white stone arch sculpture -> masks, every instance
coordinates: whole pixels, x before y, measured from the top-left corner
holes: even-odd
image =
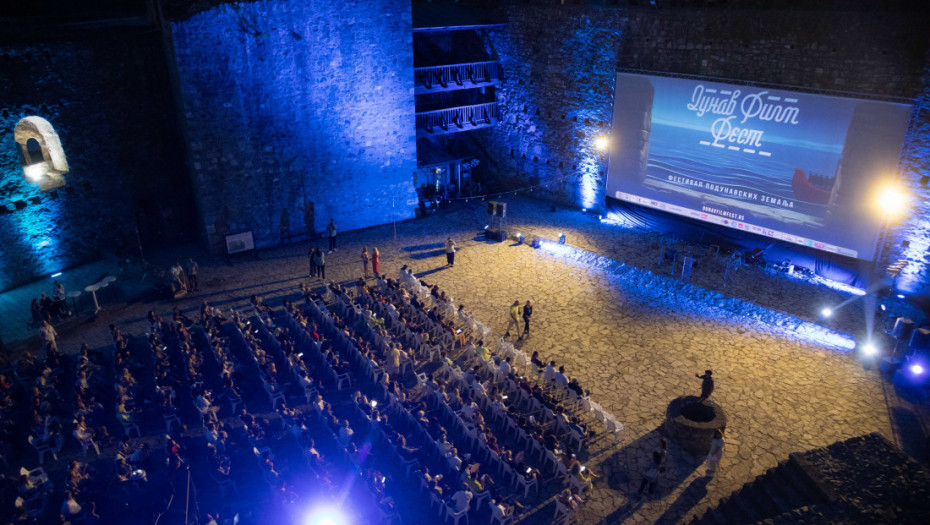
[[[38,185],[41,191],[48,191],[65,185],[65,180],[63,175],[70,170],[58,135],[48,121],[38,116],[29,116],[20,120],[15,127],[14,134],[15,141],[19,147],[23,165],[24,175],[29,182]],[[33,158],[28,149],[27,144],[30,139],[35,139],[41,147],[41,158]]]

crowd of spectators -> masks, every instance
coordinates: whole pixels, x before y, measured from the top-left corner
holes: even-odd
[[[588,444],[600,431],[584,416],[590,407],[583,388],[553,361],[544,364],[536,353],[529,359],[502,339],[492,342],[490,330],[436,286],[426,286],[405,267],[394,280],[376,274],[372,286],[363,278],[350,287],[329,283],[323,296],[302,284],[300,297],[276,309],[255,294],[245,310],[223,312],[202,301],[198,316],[175,307],[165,318],[151,310],[146,317],[146,334],[130,336],[111,324],[112,352],[91,350],[85,343],[74,355],[61,354],[51,333],[41,358],[24,357],[11,367],[12,379],[0,375],[0,462],[8,465],[13,449],[27,442],[37,456],[39,469],[23,470],[16,484],[16,502],[8,514],[14,523],[54,521],[89,524],[116,521],[144,509],[151,516],[172,511],[180,494],[190,495],[192,483],[208,495],[241,496],[240,522],[249,523],[248,503],[296,514],[310,501],[328,495],[345,497],[346,476],[359,478],[351,487],[352,511],[387,523],[402,514],[418,514],[425,521],[471,516],[473,520],[503,523],[554,495],[558,512],[575,513],[595,477],[582,463]],[[50,480],[42,465],[58,459],[68,437],[80,459],[68,461],[64,487]],[[213,506],[203,516],[218,523],[222,509]],[[192,288],[197,285],[181,270],[177,284]]]

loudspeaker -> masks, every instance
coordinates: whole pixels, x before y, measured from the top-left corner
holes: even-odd
[[[488,201],[487,204],[487,211],[488,215],[495,215],[497,212],[497,203],[494,201]]]
[[[500,242],[507,240],[507,232],[504,230],[487,230],[486,235],[488,238],[493,239]]]
[[[504,202],[497,202],[496,214],[502,218],[506,217],[506,203]]]
[[[908,318],[898,317],[893,327],[892,336],[901,341],[908,341],[912,335],[914,328],[914,322]]]

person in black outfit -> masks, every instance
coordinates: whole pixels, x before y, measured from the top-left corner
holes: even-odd
[[[652,452],[652,461],[649,468],[645,474],[637,493],[638,495],[642,495],[648,487],[648,494],[653,494],[658,482],[659,475],[665,472],[663,464],[667,455],[667,440],[662,437],[658,448]]]
[[[533,308],[529,300],[527,300],[523,308],[523,312],[522,314],[525,326],[524,325],[524,330],[523,337],[528,337],[530,328],[530,320],[533,312]]]
[[[710,397],[714,389],[714,382],[712,378],[712,370],[705,370],[705,374],[701,375],[695,374],[696,377],[702,379],[701,394],[700,401],[704,401]]]

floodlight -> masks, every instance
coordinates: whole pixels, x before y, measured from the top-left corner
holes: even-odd
[[[335,509],[331,508],[319,508],[308,514],[304,522],[305,525],[347,525],[347,521],[342,513]]]
[[[43,176],[47,174],[48,170],[46,163],[42,162],[40,163],[24,166],[24,172],[27,178],[32,182],[38,182]]]
[[[879,208],[882,212],[892,214],[900,210],[904,206],[906,199],[906,195],[898,186],[887,186],[879,192],[878,201]]]

